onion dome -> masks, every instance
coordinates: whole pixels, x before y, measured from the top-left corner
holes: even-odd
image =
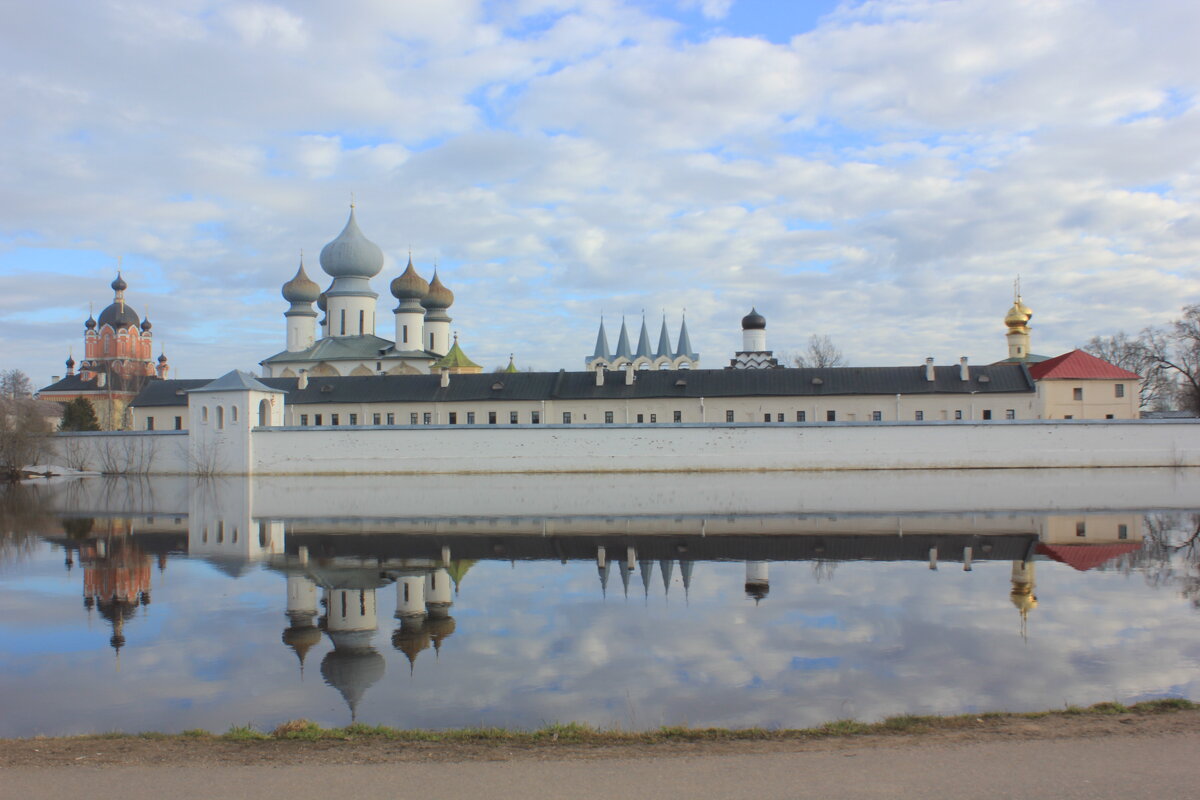
[[[316,300],[317,306],[320,311],[325,312],[327,311],[327,294],[323,292],[319,294]]]
[[[426,281],[416,272],[410,255],[406,270],[391,282],[390,287],[391,294],[399,300],[414,299],[420,301],[424,299],[430,290],[430,284]]]
[[[284,299],[291,303],[297,303],[310,304],[318,300],[322,293],[318,284],[311,280],[307,275],[304,269],[302,260],[296,275],[282,286],[281,292]]]
[[[140,327],[143,332],[149,332],[152,328],[152,324],[147,317],[142,320]]]
[[[119,271],[118,275],[110,285],[114,292],[123,292],[129,287],[121,276]]]
[[[751,312],[742,319],[742,330],[765,330],[766,326],[766,321],[764,317],[757,312],[755,308],[752,308]]]
[[[1004,320],[1006,326],[1011,329],[1019,329],[1025,327],[1032,316],[1032,311],[1022,303],[1019,296],[1007,313]]]
[[[126,303],[119,301],[111,304],[101,312],[98,321],[99,326],[109,325],[115,330],[123,328],[140,326],[140,316]]]
[[[85,328],[88,330],[94,330],[97,326],[97,322],[90,313],[88,318],[85,322]]]
[[[342,232],[322,249],[320,256],[320,265],[325,272],[334,278],[345,277],[370,279],[379,273],[384,263],[384,256],[380,248],[363,235],[356,222],[353,206],[349,218]]]
[[[73,369],[76,363],[72,356],[69,356],[65,363],[68,370]]]
[[[157,361],[159,364],[163,364],[167,362],[167,358],[163,352],[158,358]]]
[[[442,284],[436,270],[429,286],[429,290],[425,298],[421,300],[421,305],[426,309],[446,309],[450,307],[454,300],[454,296],[452,292]]]

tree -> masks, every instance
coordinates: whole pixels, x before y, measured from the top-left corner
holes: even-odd
[[[793,363],[798,367],[829,367],[846,366],[847,362],[840,349],[836,347],[828,335],[820,335],[813,334],[810,338],[807,350],[803,354],[793,357]]]
[[[83,397],[78,397],[65,404],[59,430],[64,431],[99,431],[101,428],[94,408],[89,400]]]
[[[1081,349],[1123,369],[1137,373],[1141,378],[1139,385],[1140,408],[1150,410],[1164,410],[1170,406],[1176,392],[1176,382],[1172,374],[1160,364],[1153,354],[1151,345],[1152,333],[1148,330],[1133,339],[1122,331],[1111,337],[1093,337]]]
[[[50,426],[47,420],[45,403],[32,397],[31,383],[26,375],[18,370],[0,371],[0,480],[18,481],[22,476],[24,468],[37,463],[46,451]]]
[[[1183,307],[1183,316],[1162,330],[1148,329],[1144,334],[1147,346],[1156,366],[1174,375],[1178,381],[1178,402],[1182,408],[1200,415],[1200,304]]]

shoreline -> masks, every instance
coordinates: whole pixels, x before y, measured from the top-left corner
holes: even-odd
[[[1040,712],[993,712],[947,716],[899,715],[872,724],[849,720],[832,721],[815,728],[777,730],[668,727],[645,731],[602,730],[576,723],[548,725],[535,730],[480,728],[439,731],[411,730],[357,724],[341,728],[324,728],[305,720],[288,721],[269,732],[238,725],[221,734],[195,730],[174,734],[152,732],[91,734],[77,736],[0,739],[0,768],[83,766],[95,767],[224,764],[382,763],[408,761],[472,761],[658,757],[728,753],[756,753],[955,744],[1001,741],[1200,733],[1200,703],[1174,697],[1128,705],[1112,702]]]

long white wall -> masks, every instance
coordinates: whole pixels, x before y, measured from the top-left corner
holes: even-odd
[[[50,463],[82,471],[129,474],[181,474],[193,471],[189,465],[187,431],[107,431],[93,432],[58,433],[52,437]]]

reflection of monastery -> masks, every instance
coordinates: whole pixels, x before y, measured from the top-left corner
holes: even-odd
[[[243,487],[237,497],[193,491],[187,517],[142,517],[138,523],[118,518],[67,518],[57,543],[65,549],[68,570],[77,559],[84,567],[85,606],[96,609],[112,628],[111,646],[119,652],[140,607],[149,604],[152,560],[164,571],[169,556],[199,557],[234,579],[255,567],[265,567],[286,577],[279,596],[287,621],[281,641],[296,654],[301,672],[311,651],[329,640],[319,668],[325,681],[340,692],[355,718],[367,691],[385,675],[386,659],[379,651],[380,591],[395,587],[392,644],[415,670],[419,656],[431,648],[437,656],[451,636],[462,636],[451,613],[466,572],[480,560],[594,562],[598,577],[597,594],[606,598],[619,580],[621,594],[671,592],[677,574],[685,600],[701,562],[745,562],[745,585],[727,588],[758,602],[770,602],[770,562],[809,562],[817,566],[849,561],[918,562],[932,569],[972,569],[977,562],[1012,562],[1011,600],[1020,612],[1022,627],[1036,604],[1036,562],[1053,559],[1079,570],[1095,569],[1139,548],[1143,533],[1141,514],[1027,514],[954,516],[844,516],[810,515],[521,518],[517,517],[401,518],[332,522],[308,519],[260,520],[249,516],[250,491]]]
[[[391,339],[378,336],[377,295],[369,283],[385,266],[384,252],[360,231],[353,208],[343,231],[320,251],[320,267],[332,281],[324,290],[308,276],[303,263],[281,290],[286,302],[286,348],[262,360],[262,383],[286,409],[276,424],[307,427],[438,425],[591,424],[910,422],[1057,419],[1136,419],[1139,377],[1077,350],[1052,359],[1030,353],[1030,310],[1017,295],[1005,318],[1008,358],[993,364],[935,366],[932,358],[917,366],[785,368],[767,347],[765,318],[753,310],[741,320],[741,345],[724,369],[702,369],[684,320],[673,343],[664,317],[655,343],[643,318],[635,346],[624,320],[613,350],[603,320],[583,372],[520,373],[510,360],[506,373],[485,375],[460,345],[448,312],[455,298],[435,268],[428,282],[411,262],[388,285],[396,304]],[[76,375],[69,359],[67,376],[40,392],[45,399],[99,398],[117,388],[131,394],[133,413],[127,424],[138,430],[189,430],[206,422],[192,419],[186,394],[208,384],[209,380],[166,380],[165,356],[156,369],[150,361],[150,326],[124,305],[124,280],[117,278],[114,303],[85,331],[87,357]],[[143,376],[134,383],[121,376],[127,373]]]

